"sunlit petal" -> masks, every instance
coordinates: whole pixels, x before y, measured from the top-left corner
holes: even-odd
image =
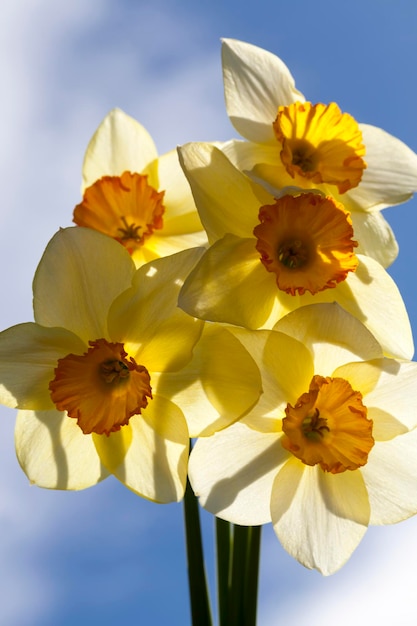
[[[289,104],[297,100],[303,101],[304,97],[295,87],[294,79],[285,64],[275,55],[253,45],[232,39],[224,39],[222,45],[222,59],[224,87],[227,112],[232,123],[238,132],[248,140],[263,143],[274,142],[272,123],[276,116],[278,106]]]
[[[54,375],[54,369],[59,359],[74,351],[85,350],[86,346],[77,336],[63,328],[45,328],[33,323],[25,323],[10,328],[0,333],[0,401],[8,406],[33,410],[54,408],[48,386]]]
[[[370,509],[365,485],[360,472],[347,472],[333,475],[324,472],[317,467],[308,467],[296,460],[291,460],[280,470],[273,485],[271,501],[271,512],[274,529],[284,548],[307,568],[316,568],[325,575],[332,574],[342,566],[356,548],[365,533],[369,521]]]
[[[74,227],[61,230],[50,241],[39,264],[34,280],[34,306],[35,320],[41,325],[63,327],[75,333],[86,343],[90,340],[108,336],[107,325],[107,315],[110,304],[121,292],[130,287],[135,267],[127,251],[114,240],[90,229]]]
[[[172,399],[182,408],[186,418],[191,437],[207,436],[230,425],[249,410],[258,400],[262,391],[259,371],[251,355],[229,331],[222,327],[206,325],[201,338],[194,349],[193,357],[189,364],[178,372],[160,375],[155,386],[155,377],[153,377],[153,388],[156,393]]]
[[[271,492],[273,481],[280,466],[286,459],[288,453],[281,447],[278,433],[265,434],[254,431],[241,424],[237,423],[210,438],[200,438],[191,453],[189,465],[189,473],[191,484],[203,507],[212,513],[233,523],[245,525],[256,525],[271,522],[268,498],[264,495]]]
[[[113,340],[124,342],[128,353],[147,368],[149,372],[179,369],[190,360],[193,347],[200,335],[202,328],[202,323],[186,314],[177,306],[178,293],[187,275],[202,254],[203,249],[190,249],[173,256],[159,259],[138,269],[134,277],[132,288],[126,291],[114,302],[109,315],[109,331]]]
[[[20,411],[17,418],[15,432],[16,453],[20,464],[30,481],[38,486],[51,489],[78,490],[92,486],[107,477],[109,473],[101,463],[91,436],[83,434],[77,424],[63,413],[55,410],[47,411]]]
[[[155,397],[142,414],[131,419],[127,428],[131,429],[127,435],[122,432],[112,434],[108,437],[94,435],[94,441],[102,461],[119,480],[137,494],[153,501],[163,503],[179,501],[184,494],[187,471],[189,436],[185,420],[179,408],[167,399]]]
[[[104,175],[121,175],[125,170],[134,173],[149,173],[149,183],[158,189],[157,167],[155,161],[157,157],[157,152],[152,137],[140,123],[119,109],[113,109],[103,120],[90,141],[85,155],[83,167],[83,180],[82,191]]]

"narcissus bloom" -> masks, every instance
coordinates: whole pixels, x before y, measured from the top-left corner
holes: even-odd
[[[84,200],[74,209],[74,222],[78,225],[95,229],[114,238],[124,245],[132,255],[137,266],[154,259],[205,243],[205,238],[187,182],[178,163],[178,158],[175,150],[158,157],[155,145],[151,137],[142,125],[119,109],[114,109],[105,117],[89,143],[84,159],[82,192]]]
[[[335,304],[318,304],[301,308],[282,319],[273,331],[248,331],[240,328],[232,331],[249,351],[260,367],[264,392],[256,406],[237,423],[210,437],[199,439],[191,454],[189,468],[191,483],[203,506],[214,514],[239,525],[257,525],[271,522],[283,547],[305,566],[329,575],[342,566],[356,548],[369,525],[395,523],[417,513],[417,363],[384,358],[380,345],[361,323]]]
[[[406,310],[397,287],[384,268],[372,258],[357,253],[358,247],[350,215],[339,202],[317,190],[301,191],[275,198],[237,169],[217,147],[204,143],[191,143],[179,148],[180,161],[191,186],[202,222],[207,232],[210,245],[186,280],[180,293],[179,304],[187,313],[202,319],[239,325],[253,329],[270,328],[287,313],[306,304],[335,301],[365,324],[377,338],[388,356],[411,358],[413,354],[413,340]]]
[[[48,245],[34,278],[34,310],[36,323],[19,324],[0,333],[0,403],[19,408],[15,434],[18,460],[31,481],[45,488],[80,489],[93,485],[111,473],[136,493],[157,502],[177,501],[183,496],[187,472],[189,436],[212,432],[230,424],[256,403],[261,390],[258,369],[237,339],[231,336],[223,343],[223,328],[208,328],[203,332],[203,323],[185,314],[176,305],[179,287],[201,252],[197,249],[187,250],[167,258],[158,259],[136,270],[128,252],[112,239],[90,229],[72,228],[59,231]],[[258,378],[257,391],[253,387],[234,400],[225,397],[225,388],[242,387],[243,376]],[[224,350],[228,352],[234,370],[225,377]],[[186,418],[192,407],[193,414],[188,427]]]
[[[402,142],[379,128],[365,124],[358,124],[350,114],[341,112],[336,103],[327,104],[306,102],[303,94],[296,89],[294,79],[283,61],[265,50],[243,42],[225,39],[222,46],[222,59],[226,107],[230,120],[236,129],[247,141],[232,140],[223,148],[230,159],[241,169],[270,189],[276,190],[291,185],[306,188],[317,188],[343,202],[352,217],[355,235],[359,242],[359,252],[373,257],[386,267],[396,258],[398,248],[394,235],[379,210],[405,201],[417,190],[417,155]]]

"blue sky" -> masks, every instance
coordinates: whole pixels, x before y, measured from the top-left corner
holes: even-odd
[[[225,140],[235,136],[224,109],[220,59],[220,37],[232,37],[254,43],[281,56],[295,76],[298,88],[313,102],[335,101],[359,121],[381,126],[417,151],[416,99],[417,95],[417,3],[413,0],[327,0],[288,2],[259,0],[255,3],[213,0],[209,3],[117,0],[59,3],[49,0],[6,0],[0,7],[0,66],[3,94],[0,103],[0,179],[2,194],[0,213],[0,278],[3,294],[0,310],[0,328],[32,319],[31,280],[45,245],[59,227],[71,225],[72,208],[80,201],[81,164],[86,146],[99,121],[116,105],[137,119],[150,131],[161,154],[184,142],[195,140]],[[29,485],[15,458],[13,444],[14,411],[0,407],[0,566],[2,574],[1,626],[82,626],[96,622],[104,626],[136,624],[181,626],[189,623],[189,615],[181,505],[160,506],[141,500],[113,479],[80,493],[48,492]],[[264,531],[261,577],[259,624],[265,626],[304,624],[317,626],[377,623],[381,626],[415,624],[417,617],[415,601],[415,563],[417,555],[417,518],[394,527],[372,528],[343,570],[328,578],[306,570],[284,553],[269,526]],[[400,243],[400,256],[390,271],[400,288],[416,335],[417,324],[416,269],[417,200],[384,212]],[[207,541],[208,568],[211,573],[211,517],[202,515]]]

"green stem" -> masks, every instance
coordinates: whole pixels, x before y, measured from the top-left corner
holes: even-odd
[[[248,549],[247,553],[246,572],[244,599],[244,615],[245,617],[244,626],[256,626],[257,604],[258,589],[259,569],[260,556],[261,534],[261,526],[249,527]]]
[[[258,585],[261,527],[246,527],[235,525],[233,529],[233,547],[229,602],[229,613],[228,626],[256,626],[257,601]]]
[[[216,518],[216,540],[217,562],[217,582],[218,602],[219,626],[228,626],[229,608],[228,604],[229,600],[229,584],[230,564],[231,542],[231,532],[230,523],[219,518]]]
[[[212,626],[211,613],[204,564],[201,530],[198,502],[193,492],[187,477],[187,484],[184,499],[184,511],[186,538],[189,588],[191,608],[192,626]]]

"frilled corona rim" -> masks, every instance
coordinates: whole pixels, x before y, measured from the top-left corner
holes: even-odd
[[[282,426],[284,434],[282,441],[282,446],[307,465],[312,466],[318,464],[325,471],[336,474],[349,470],[355,470],[367,463],[368,455],[374,444],[372,433],[373,423],[367,416],[367,409],[362,402],[362,394],[352,388],[349,382],[342,378],[333,378],[314,375],[307,393],[302,394],[294,405],[288,404],[286,408]]]
[[[276,200],[274,204],[262,206],[259,212],[259,223],[253,231],[257,239],[256,248],[261,253],[261,261],[267,270],[276,274],[276,283],[279,289],[291,295],[301,295],[308,291],[312,294],[335,286],[346,278],[349,272],[355,271],[358,263],[354,250],[358,243],[353,240],[353,228],[349,214],[342,205],[329,196],[325,197],[316,193],[310,192],[295,196],[287,195]]]
[[[90,342],[88,351],[81,355],[69,354],[58,361],[54,379],[50,382],[49,387],[52,400],[58,410],[67,412],[68,416],[75,419],[84,434],[96,433],[109,435],[128,423],[132,416],[140,413],[147,405],[152,396],[149,373],[144,366],[138,365],[132,357],[129,358],[122,343],[111,343],[103,339]]]
[[[92,228],[114,238],[125,246],[131,254],[143,245],[156,229],[163,229],[163,216],[165,209],[163,202],[164,192],[159,192],[149,185],[145,175],[125,171],[121,176],[105,176],[95,182],[85,190],[82,202],[75,207],[73,220],[77,225]]]
[[[342,113],[336,103],[314,105],[308,102],[296,102],[288,106],[279,107],[277,117],[273,123],[274,133],[281,147],[281,160],[292,178],[301,177],[315,184],[325,183],[336,186],[341,194],[354,187],[360,183],[366,164],[363,158],[365,154],[365,147],[362,142],[362,133],[355,119],[347,113]]]

